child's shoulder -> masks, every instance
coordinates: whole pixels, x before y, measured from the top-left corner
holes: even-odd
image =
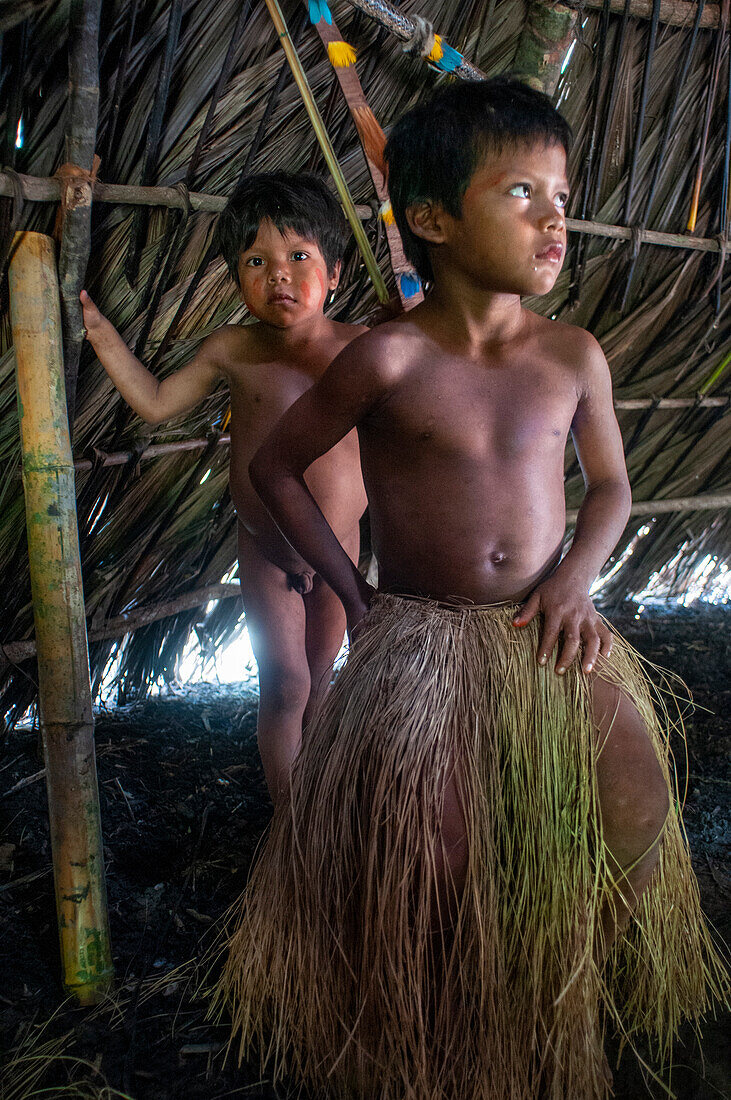
[[[227,367],[233,367],[251,361],[254,354],[255,333],[251,330],[257,326],[229,324],[217,328],[206,337],[201,346],[201,352],[205,357],[214,361],[225,372]]]
[[[330,332],[333,342],[340,346],[338,348],[344,348],[353,341],[365,335],[370,331],[367,326],[360,324],[351,324],[334,321],[330,321]]]
[[[352,340],[371,331],[367,325],[361,324],[352,324],[335,321],[332,320],[333,332],[341,334],[344,339]]]
[[[212,351],[230,352],[243,350],[251,345],[252,337],[251,329],[256,326],[248,325],[226,324],[212,331],[204,340],[203,346]]]
[[[360,369],[389,378],[393,380],[413,356],[415,340],[424,340],[424,334],[408,315],[401,315],[363,331],[348,348],[348,354],[357,358]]]
[[[582,372],[586,370],[607,369],[606,359],[598,340],[587,330],[572,324],[548,318],[525,310],[532,328],[534,338],[551,351],[552,355],[565,364]]]

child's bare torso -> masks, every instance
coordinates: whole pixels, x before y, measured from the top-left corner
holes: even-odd
[[[526,312],[525,328],[519,337],[497,351],[460,352],[450,334],[429,331],[428,313],[415,322],[408,316],[380,328],[367,339],[381,341],[382,354],[388,358],[393,385],[359,426],[362,462],[381,588],[442,599],[459,598],[484,603],[522,599],[558,562],[565,529],[564,450],[578,402],[577,353],[569,326],[552,323]]]
[[[255,539],[263,555],[288,573],[298,573],[309,568],[280,533],[251,485],[248,469],[251,458],[284,412],[320,377],[334,357],[364,329],[332,322],[326,339],[290,348],[273,348],[260,325],[228,326],[219,333],[225,337],[221,366],[229,386],[231,407],[230,485],[231,495],[240,522]],[[353,431],[310,466],[305,476],[308,487],[339,538],[344,540],[356,528],[367,503],[360,468],[357,433]]]

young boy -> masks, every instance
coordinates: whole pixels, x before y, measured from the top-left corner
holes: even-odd
[[[252,488],[247,469],[254,452],[284,411],[320,377],[333,358],[365,328],[330,321],[322,314],[325,301],[338,284],[348,227],[337,203],[323,182],[314,177],[277,174],[251,175],[240,182],[220,216],[216,236],[231,275],[257,324],[224,326],[207,337],[190,363],[160,382],[134,357],[110,322],[100,313],[84,290],[81,295],[87,335],[99,359],[124,399],[147,423],[156,424],[191,409],[225,379],[229,387],[231,404],[230,489],[238,516],[239,572],[246,619],[259,669],[260,692],[258,742],[270,795],[275,801],[283,787],[313,704],[328,687],[334,660],[346,633],[343,606],[330,588],[281,536]],[[357,435],[353,430],[311,465],[306,482],[353,564],[358,565],[359,521],[366,503],[359,463]]]
[[[701,1014],[723,981],[699,908],[697,890],[671,796],[665,746],[636,657],[604,626],[587,592],[626,525],[631,498],[607,365],[597,342],[585,331],[539,317],[522,306],[520,297],[551,291],[565,255],[569,128],[547,98],[508,78],[450,86],[397,123],[387,146],[391,200],[408,256],[431,289],[422,305],[352,343],[285,416],[250,464],[252,480],[281,530],[344,601],[352,644],[346,666],[312,725],[244,901],[217,995],[230,1006],[243,1051],[255,1046],[279,1077],[291,1069],[320,1096],[421,1100],[583,1100],[606,1095],[611,1083],[602,1055],[602,1021],[609,1015],[627,1035],[640,1026],[654,1032],[664,1053],[680,1016]],[[376,594],[360,576],[305,484],[304,469],[357,427],[381,589]],[[564,557],[564,449],[571,431],[587,485],[571,548]]]

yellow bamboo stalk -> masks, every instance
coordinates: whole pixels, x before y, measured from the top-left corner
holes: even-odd
[[[86,630],[75,504],[74,472],[66,410],[59,293],[53,240],[43,234],[25,232],[16,234],[9,270],[11,323],[15,351],[29,558],[38,658],[41,727],[46,765],[49,813],[64,986],[83,1006],[97,1002],[108,988],[113,976],[105,890]]]
[[[383,305],[389,302],[389,294],[375,257],[362,226],[342,171],[296,50],[291,40],[278,0],[265,0],[273,22],[322,151],[353,233],[379,300]]]

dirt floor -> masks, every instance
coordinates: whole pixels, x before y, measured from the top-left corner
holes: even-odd
[[[268,1100],[278,1095],[252,1071],[222,1064],[226,1029],[206,1023],[204,1007],[193,995],[189,969],[175,970],[200,954],[218,919],[239,894],[270,811],[254,741],[256,697],[242,691],[202,686],[97,716],[98,761],[111,922],[117,981],[113,997],[97,1009],[84,1011],[62,1004],[44,786],[37,733],[17,730],[5,740],[0,768],[0,1048],[11,1051],[0,1071],[0,1096],[13,1100],[39,1095],[31,1084],[34,1072],[44,1096],[115,1096],[117,1090],[136,1100],[243,1097]],[[688,725],[688,798],[685,817],[706,912],[728,943],[731,888],[731,826],[729,815],[731,724],[731,692],[728,679],[729,610],[701,606],[677,611],[651,610],[638,620],[627,610],[614,620],[646,657],[683,675],[693,691],[697,708]],[[680,1100],[713,1100],[731,1095],[728,1027],[719,1021],[707,1024],[701,1050],[690,1033],[676,1050],[671,1089]],[[615,1078],[618,1100],[668,1095],[655,1084],[648,1090],[633,1054],[625,1051]],[[676,753],[684,779],[684,752]]]

